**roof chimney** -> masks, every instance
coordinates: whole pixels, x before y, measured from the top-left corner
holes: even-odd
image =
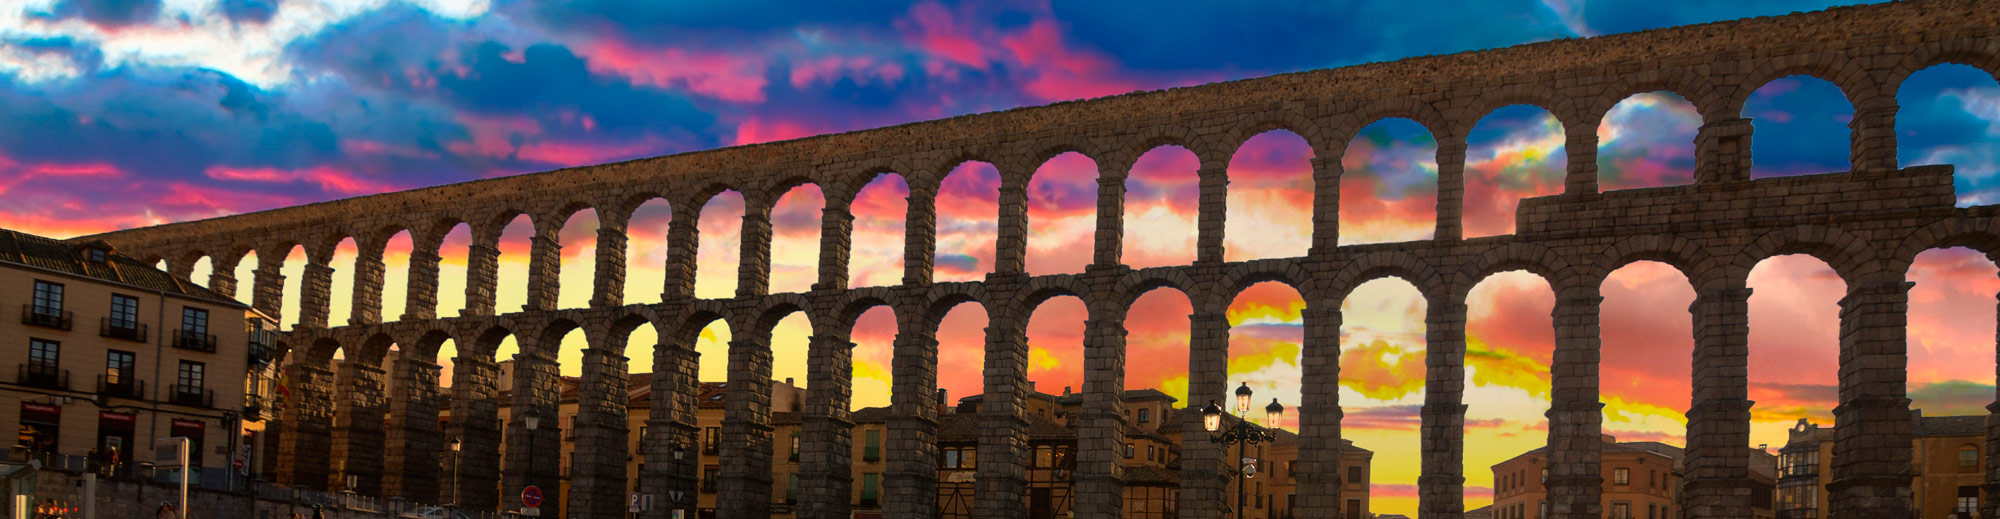
[[[787,377],[783,380],[787,386],[791,386],[796,387],[794,383],[794,377]]]
[[[1760,451],[1764,452],[1768,452],[1768,444],[1759,444],[1758,449]]]
[[[1064,389],[1063,396],[1067,397],[1072,395],[1072,387],[1066,385]]]
[[[951,412],[952,407],[948,398],[948,391],[943,388],[937,388],[937,405],[939,410],[939,414],[945,414]]]

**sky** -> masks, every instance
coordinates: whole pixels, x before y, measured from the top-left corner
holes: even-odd
[[[0,227],[61,238],[450,183],[1123,93],[1549,40],[1825,8],[1826,0],[1627,2],[1503,0],[1421,11],[1402,2],[1157,2],[1146,12],[1090,2],[686,2],[427,0],[23,0],[0,8]],[[1488,277],[1470,295],[1467,329],[1467,506],[1491,502],[1491,465],[1545,441],[1553,296],[1545,280],[1518,271]],[[1375,511],[1414,514],[1418,407],[1423,400],[1424,301],[1408,283],[1388,278],[1363,285],[1341,304],[1343,434],[1375,453]],[[1682,441],[1689,380],[1691,287],[1672,266],[1639,262],[1620,269],[1602,285],[1604,430],[1624,440]],[[1783,428],[1801,418],[1831,423],[1841,281],[1816,258],[1787,255],[1762,262],[1750,276],[1752,444],[1783,444]],[[1978,413],[1992,398],[1995,266],[1975,251],[1927,251],[1910,272],[1910,393],[1927,415]],[[1946,64],[1913,75],[1898,93],[1899,162],[1954,165],[1960,207],[2000,202],[2000,88],[1987,72]],[[1368,125],[1345,151],[1339,222],[1342,245],[1429,239],[1435,227],[1438,145],[1422,124],[1393,118]],[[1251,137],[1228,160],[1226,260],[1303,256],[1311,236],[1311,151],[1300,136],[1279,130]],[[1466,156],[1465,236],[1510,235],[1517,200],[1562,191],[1564,128],[1537,107],[1508,106],[1485,116],[1472,132]],[[1846,169],[1850,105],[1831,83],[1797,75],[1762,85],[1743,110],[1754,121],[1754,178],[1837,172]],[[1678,94],[1655,91],[1623,100],[1598,127],[1600,190],[1689,184],[1698,117]],[[1189,151],[1167,145],[1142,154],[1126,182],[1124,264],[1141,267],[1192,263],[1199,163]],[[1266,282],[1236,294],[1230,307],[1230,378],[1296,409],[1304,306],[1294,288]],[[1095,222],[1096,160],[1073,152],[1047,160],[1030,178],[1027,270],[1034,274],[1080,272],[1089,261]],[[993,269],[999,178],[994,166],[970,161],[950,171],[938,193],[936,280],[978,280]],[[1128,328],[1127,385],[1186,398],[1187,297],[1166,288],[1140,297]],[[854,202],[852,286],[900,284],[907,181],[889,172],[870,181]],[[1081,389],[1082,301],[1058,297],[1035,308],[1028,324],[1029,376],[1041,392]],[[816,279],[822,190],[807,184],[786,192],[773,212],[772,292],[806,291]],[[697,297],[733,296],[744,198],[726,191],[700,207]],[[950,310],[940,327],[938,385],[955,398],[979,393],[986,309],[970,302]],[[625,302],[659,301],[671,207],[656,199],[631,217]],[[855,323],[854,407],[886,405],[896,316],[878,307]],[[560,308],[587,306],[598,215],[585,210],[563,224]],[[521,308],[531,221],[521,216],[503,234],[498,310]],[[795,314],[773,330],[774,376],[804,384],[809,322]],[[452,317],[463,307],[468,230],[458,227],[443,244],[438,314]],[[389,242],[383,316],[403,313],[410,243],[406,233]],[[336,250],[332,323],[347,322],[355,250],[350,241]],[[730,329],[719,322],[701,333],[702,379],[720,381]],[[296,323],[304,251],[287,256],[285,323]],[[643,326],[628,339],[627,357],[649,359],[658,334]],[[564,374],[577,375],[583,338],[573,333],[561,349]],[[234,273],[246,287],[256,259],[245,258]],[[194,278],[205,283],[214,265],[203,259]]]

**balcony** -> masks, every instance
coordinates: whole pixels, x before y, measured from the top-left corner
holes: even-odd
[[[22,364],[18,366],[17,384],[39,388],[65,390],[69,390],[69,370],[63,369],[57,369],[52,366],[32,364]]]
[[[250,420],[257,420],[261,418],[261,413],[264,406],[263,399],[260,395],[252,394],[246,394],[245,398],[243,414],[244,418]]]
[[[27,325],[63,330],[72,330],[73,312],[63,311],[57,309],[37,308],[32,305],[22,305],[22,324]]]
[[[100,318],[100,335],[104,337],[145,343],[149,331],[147,324],[128,321],[115,321],[110,318]]]
[[[172,346],[176,348],[213,353],[216,348],[217,338],[212,334],[204,334],[189,330],[181,330],[173,336]]]
[[[109,382],[106,375],[97,375],[96,380],[96,392],[103,395],[126,398],[139,399],[144,398],[144,381],[132,380],[132,377],[127,377],[123,380],[115,382]]]
[[[249,362],[256,367],[261,367],[276,359],[276,351],[270,341],[267,333],[253,333],[250,338],[249,345]]]
[[[198,386],[190,386],[175,384],[169,393],[171,403],[188,406],[203,407],[213,407],[214,391],[204,389]]]

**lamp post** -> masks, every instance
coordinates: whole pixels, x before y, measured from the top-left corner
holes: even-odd
[[[1238,519],[1243,518],[1244,493],[1247,479],[1253,476],[1253,471],[1247,470],[1242,461],[1247,445],[1276,441],[1274,430],[1283,416],[1284,408],[1275,398],[1265,409],[1267,413],[1267,427],[1259,427],[1244,419],[1247,414],[1252,391],[1245,382],[1235,390],[1236,410],[1234,414],[1238,419],[1225,430],[1221,425],[1223,410],[1213,401],[1203,409],[1203,423],[1212,443],[1237,446],[1239,462],[1235,514]]]
[[[535,432],[538,428],[541,416],[538,408],[530,408],[523,414],[523,425],[527,432],[527,439],[528,447],[526,455],[527,459],[527,473],[525,479],[525,486],[535,486],[536,468],[534,449]]]
[[[451,460],[451,492],[446,507],[455,510],[457,506],[457,500],[460,494],[459,477],[459,462],[461,451],[461,439],[454,437],[449,444]]]
[[[676,439],[672,442],[671,455],[674,462],[673,470],[678,474],[685,476],[688,472],[680,465],[686,454],[686,449],[683,444]],[[685,509],[682,503],[684,493],[680,484],[676,483],[669,490],[669,497],[675,509]],[[688,513],[692,513],[691,509]]]

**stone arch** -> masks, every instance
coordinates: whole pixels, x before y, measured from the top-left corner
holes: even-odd
[[[1542,278],[1559,294],[1566,287],[1582,286],[1583,280],[1576,276],[1569,263],[1558,253],[1541,245],[1530,243],[1507,243],[1497,245],[1473,256],[1461,264],[1457,279],[1453,286],[1452,293],[1459,301],[1481,282],[1491,275],[1512,270],[1525,270]]]
[[[642,326],[652,326],[655,321],[651,308],[641,306],[627,308],[605,322],[605,339],[593,345],[593,347],[601,347],[611,354],[624,355],[629,345],[627,341],[632,333]],[[651,359],[636,359],[649,365]]]
[[[496,361],[505,360],[495,358],[499,345],[509,337],[515,336],[514,329],[518,327],[511,318],[502,318],[493,320],[481,329],[477,329],[476,334],[471,336],[471,340],[461,343],[459,354],[463,357]],[[516,337],[517,345],[520,340]]]
[[[1327,297],[1321,300],[1340,302],[1345,300],[1353,289],[1364,283],[1378,278],[1391,277],[1399,278],[1417,288],[1427,300],[1427,304],[1436,304],[1440,297],[1448,293],[1446,282],[1438,272],[1422,258],[1402,251],[1387,250],[1360,255],[1337,272],[1326,287]]]
[[[2000,82],[2000,55],[1982,40],[1953,40],[1922,44],[1916,51],[1902,55],[1900,60],[1890,67],[1883,83],[1884,91],[1889,98],[1894,99],[1907,79],[1918,72],[1938,65],[1955,64],[1969,66],[1986,72]]]
[[[1533,106],[1547,112],[1566,128],[1580,121],[1579,108],[1576,98],[1563,95],[1551,86],[1537,83],[1514,83],[1495,88],[1483,90],[1459,111],[1460,116],[1451,121],[1451,135],[1468,136],[1479,122],[1499,109],[1514,105]]]
[[[1589,277],[1584,280],[1592,286],[1601,285],[1604,277],[1628,264],[1639,261],[1652,261],[1666,264],[1676,269],[1691,281],[1703,279],[1696,274],[1712,270],[1716,263],[1703,246],[1676,235],[1655,234],[1629,237],[1620,240],[1607,247],[1598,255],[1594,266],[1585,274]]]
[[[1705,122],[1735,118],[1737,113],[1727,110],[1728,101],[1722,97],[1719,89],[1703,75],[1686,68],[1667,66],[1650,68],[1614,78],[1612,84],[1604,88],[1602,97],[1585,99],[1588,106],[1579,111],[1579,122],[1589,121],[1600,124],[1604,115],[1620,102],[1635,95],[1658,91],[1673,93],[1693,104]]]
[[[1063,296],[1074,297],[1085,303],[1086,308],[1090,308],[1093,300],[1089,285],[1077,276],[1071,275],[1054,275],[1034,278],[1017,293],[1015,308],[1023,309],[1031,313],[1033,309],[1038,308],[1050,299]]]
[[[1795,75],[1802,75],[1826,81],[1839,88],[1850,105],[1860,107],[1859,101],[1880,96],[1875,82],[1866,69],[1837,51],[1823,50],[1817,52],[1776,57],[1758,62],[1743,78],[1721,109],[1728,113],[1741,113],[1746,100],[1757,90],[1772,81]]]
[[[427,359],[435,359],[445,341],[458,342],[450,331],[438,321],[427,321],[409,332],[413,338],[398,341],[405,346],[403,350],[405,355],[415,354]]]
[[[1207,142],[1215,140],[1202,137],[1187,126],[1170,124],[1148,126],[1135,135],[1131,136],[1122,143],[1127,152],[1132,152],[1136,158],[1162,146],[1175,146],[1183,148],[1202,156],[1201,150]],[[1233,140],[1240,144],[1241,140],[1247,140],[1250,136],[1245,136],[1240,140]]]
[[[322,335],[314,337],[301,337],[302,341],[294,341],[309,344],[304,352],[305,356],[301,359],[301,363],[322,367],[330,365],[333,355],[343,347],[339,340],[329,336]]]
[[[874,287],[846,291],[840,301],[837,312],[833,317],[833,321],[825,325],[833,330],[846,332],[851,330],[857,320],[865,313],[877,307],[886,306],[897,315],[897,322],[902,323],[900,310],[894,302],[898,300],[894,290],[884,287]]]
[[[756,316],[750,328],[759,334],[769,334],[779,321],[789,317],[794,313],[805,313],[809,321],[810,328],[816,333],[820,333],[823,325],[813,311],[811,303],[805,295],[795,293],[773,294],[763,299],[758,309],[752,314]]]
[[[1801,225],[1769,232],[1746,246],[1738,253],[1730,266],[1746,273],[1763,259],[1786,254],[1808,254],[1831,266],[1841,277],[1846,286],[1853,287],[1870,275],[1880,273],[1884,267],[1877,260],[1873,244],[1867,240],[1837,227],[1814,225]]]
[[[953,309],[964,303],[977,303],[983,308],[989,307],[990,299],[983,286],[970,283],[954,283],[948,284],[932,285],[923,307],[925,318],[919,322],[925,325],[925,330],[935,330],[944,317]]]
[[[590,322],[574,311],[543,312],[543,320],[524,333],[536,339],[530,344],[522,344],[524,353],[529,350],[545,352],[553,358],[560,355],[561,343],[571,332],[582,330],[585,334],[589,344],[598,344],[601,340],[592,331],[592,327],[584,325]]]
[[[1282,130],[1299,136],[1306,141],[1316,158],[1323,157],[1333,143],[1328,138],[1331,133],[1326,127],[1297,110],[1286,108],[1272,108],[1241,116],[1246,123],[1231,128],[1217,143],[1233,153],[1252,138],[1269,132]],[[1191,151],[1198,151],[1195,147],[1185,146]]]
[[[1019,145],[1021,152],[1016,156],[1021,157],[1022,163],[1032,166],[1026,173],[1032,175],[1034,170],[1055,157],[1068,153],[1076,153],[1090,159],[1095,163],[1102,162],[1107,154],[1091,139],[1077,135],[1063,135],[1043,138]]]
[[[1313,277],[1304,267],[1295,261],[1281,260],[1257,260],[1234,265],[1225,272],[1214,288],[1213,296],[1219,298],[1232,298],[1252,285],[1269,281],[1281,282],[1299,291],[1301,295],[1310,298],[1315,290],[1311,290]],[[1194,292],[1189,292],[1190,298],[1194,297]]]
[[[1128,308],[1145,294],[1160,288],[1171,288],[1185,295],[1192,301],[1199,300],[1199,284],[1182,269],[1155,268],[1129,272],[1120,277],[1113,291],[1115,298],[1110,301],[1120,308]]]
[[[1349,142],[1355,139],[1363,128],[1388,119],[1408,119],[1423,127],[1433,138],[1442,143],[1462,134],[1451,133],[1456,129],[1439,111],[1428,102],[1414,97],[1402,96],[1365,102],[1350,113],[1338,119],[1331,134],[1336,140],[1340,149],[1344,150]]]
[[[1989,259],[2000,263],[2000,222],[1993,217],[1957,218],[1941,220],[1919,229],[1903,239],[1885,260],[1889,263],[1886,269],[1899,275],[1900,279],[1907,279],[1907,271],[1915,262],[1917,256],[1928,250],[1955,247],[1967,247],[1985,254]]]

